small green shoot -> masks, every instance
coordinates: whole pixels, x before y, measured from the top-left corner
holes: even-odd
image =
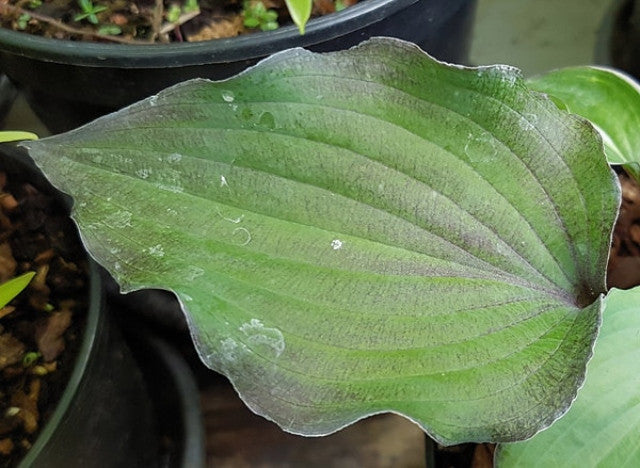
[[[15,278],[11,279],[0,285],[0,308],[4,307],[20,293],[24,290],[34,276],[36,272],[27,272]]]
[[[33,352],[29,352],[25,354],[22,361],[22,365],[25,367],[30,367],[34,365],[42,355],[40,352],[34,351]]]
[[[335,0],[334,5],[335,11],[338,12],[343,10],[347,7],[346,6],[342,0]]]
[[[17,22],[17,27],[19,30],[23,30],[27,28],[28,23],[31,19],[31,16],[27,13],[23,13],[18,17]]]
[[[187,13],[199,10],[199,5],[198,0],[186,0],[182,9],[184,13]]]
[[[31,9],[34,9],[39,7],[42,5],[42,1],[40,0],[32,0],[28,2],[27,7]]]
[[[181,8],[178,4],[171,4],[166,13],[166,20],[171,23],[176,23],[180,22],[180,17],[184,14],[195,12],[199,12],[199,5],[198,0],[186,0]]]
[[[38,136],[32,132],[20,131],[0,131],[0,143],[4,143],[9,142],[27,140],[37,140]]]
[[[245,1],[243,10],[244,20],[244,26],[248,28],[255,29],[259,28],[263,31],[269,31],[277,29],[279,26],[277,20],[278,15],[276,11],[271,9],[267,9],[261,1]]]
[[[98,30],[98,33],[104,35],[118,35],[122,33],[122,29],[119,26],[111,24],[101,26]]]
[[[73,21],[79,22],[85,19],[91,23],[97,25],[99,21],[97,17],[97,14],[103,11],[107,10],[107,7],[102,5],[94,5],[92,0],[78,0],[77,2],[81,9],[82,9],[82,13],[76,14]]]
[[[167,11],[166,16],[167,21],[171,23],[176,23],[179,19],[182,11],[180,7],[176,4],[172,4]]]
[[[312,8],[313,0],[285,0],[289,13],[293,21],[299,28],[300,34],[304,34],[306,24],[310,17]]]

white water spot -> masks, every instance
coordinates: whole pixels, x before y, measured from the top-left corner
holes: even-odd
[[[322,100],[324,97],[325,96],[321,94],[317,94],[319,95],[316,95],[316,99],[318,100]]]
[[[178,153],[172,153],[166,157],[166,161],[170,163],[177,163],[181,161],[182,157],[182,155]]]
[[[220,178],[220,187],[229,187],[226,177],[223,175],[221,175]]]
[[[230,103],[234,101],[235,100],[235,96],[233,92],[232,91],[224,90],[221,94],[223,100],[226,102]]]
[[[342,248],[343,244],[343,242],[342,241],[338,239],[334,239],[331,243],[331,246],[333,250],[338,250]]]
[[[493,65],[491,66],[484,66],[476,69],[476,73],[478,77],[486,77],[492,79],[497,79],[510,86],[515,85],[517,79],[521,77],[521,72],[516,68],[506,65]]]
[[[154,95],[149,98],[148,102],[150,106],[155,106],[157,103],[157,99],[158,99],[157,95]]]
[[[156,184],[156,187],[161,190],[170,192],[175,193],[181,193],[184,191],[183,187],[182,187],[178,185],[160,184]]]
[[[222,214],[222,213],[219,209],[215,209],[219,217],[228,222],[234,224],[238,224],[243,221],[244,217],[244,214],[242,214],[236,218],[228,217]]]
[[[164,256],[164,252],[163,248],[161,244],[157,244],[157,245],[150,247],[144,250],[149,253],[149,255],[153,256],[154,257],[159,258]]]
[[[243,343],[237,343],[233,338],[226,338],[220,341],[220,345],[218,351],[207,356],[207,360],[211,363],[220,361],[224,364],[234,364],[240,356],[241,353],[246,354],[248,347]]]
[[[140,178],[142,179],[146,179],[151,175],[152,171],[151,169],[147,168],[144,168],[136,170],[135,174]]]
[[[201,276],[204,275],[205,271],[201,268],[196,266],[190,266],[187,270],[185,274],[185,277],[187,281],[192,281]]]
[[[173,216],[177,216],[178,214],[179,213],[175,210],[171,208],[167,208],[166,211],[169,214]]]
[[[192,302],[193,300],[193,298],[189,295],[182,293],[180,297],[186,302]]]
[[[113,247],[109,249],[109,251],[112,255],[116,255],[120,253],[121,251],[122,250],[116,247]]]
[[[234,224],[239,224],[244,219],[244,215],[240,215],[239,217],[235,218],[233,218],[223,217],[224,220]]]
[[[264,345],[272,349],[275,353],[275,357],[279,357],[285,349],[285,341],[282,333],[276,328],[265,327],[263,323],[258,319],[253,318],[249,322],[242,324],[239,328],[240,331],[245,334],[248,343],[256,345]]]
[[[510,70],[505,70],[502,76],[502,81],[506,83],[511,86],[515,85],[516,81],[518,77],[513,71],[509,69]]]
[[[230,361],[232,362],[236,360],[237,356],[238,345],[234,339],[230,338],[226,338],[220,342],[220,357],[225,361]]]
[[[493,163],[497,154],[497,151],[493,137],[487,134],[478,136],[474,136],[470,133],[464,148],[464,152],[471,162],[480,163]]]
[[[112,228],[123,228],[131,226],[131,221],[132,215],[130,212],[123,210],[111,214],[104,219],[104,224]]]
[[[577,242],[576,247],[578,253],[581,257],[585,257],[588,256],[589,252],[589,250],[586,244],[584,243],[578,243]]]
[[[234,229],[232,233],[235,239],[239,242],[237,245],[244,246],[248,245],[252,241],[252,237],[250,233],[245,227],[239,227]]]
[[[534,129],[535,128],[535,124],[537,121],[537,117],[535,114],[529,113],[524,113],[521,118],[519,124],[520,122],[520,127],[524,130],[529,131]]]
[[[85,202],[80,202],[78,205],[78,207],[83,208],[87,206],[87,203]]]
[[[122,267],[120,263],[118,262],[114,262],[114,270],[118,272],[122,270]]]

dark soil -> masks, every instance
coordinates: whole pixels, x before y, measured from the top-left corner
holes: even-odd
[[[83,11],[78,0],[0,0],[0,23],[2,27],[50,38],[78,40],[144,44],[162,42],[186,41],[191,42],[230,37],[262,30],[259,26],[252,28],[244,26],[245,15],[243,9],[248,4],[243,0],[138,0],[132,2],[120,0],[85,0],[89,5],[99,10],[94,17],[79,18]],[[354,4],[359,0],[313,0],[312,17],[331,13]],[[261,0],[266,9],[276,11],[278,25],[291,23],[284,0]],[[260,0],[247,0],[254,5]]]
[[[7,177],[6,173],[0,171],[0,283],[25,272],[34,270],[37,274],[26,289],[9,305],[0,311],[0,466],[9,467],[17,464],[34,442],[43,426],[54,410],[71,373],[85,323],[87,290],[87,271],[86,258],[74,227],[63,208],[52,196],[42,193],[27,182]]]

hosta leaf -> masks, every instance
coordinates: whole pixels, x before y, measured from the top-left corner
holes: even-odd
[[[605,152],[610,163],[624,165],[628,172],[640,181],[640,107],[640,85],[631,78],[621,72],[615,70],[590,66],[567,68],[553,71],[530,79],[527,84],[532,88],[548,94],[558,101],[560,106],[591,121],[602,135],[605,146]]]
[[[585,384],[580,390],[574,404],[565,416],[550,427],[527,441],[501,445],[496,456],[497,466],[506,467],[548,466],[579,467],[601,466],[622,467],[638,467],[640,459],[640,370],[640,287],[628,291],[612,290],[605,299],[601,330],[595,346],[593,359],[589,362]]]
[[[175,291],[184,304],[202,360],[231,379],[248,406],[290,431],[310,435],[327,434],[367,415],[390,410],[409,416],[444,444],[465,440],[513,440],[531,435],[565,411],[580,384],[597,327],[609,240],[620,194],[593,128],[558,109],[549,100],[527,90],[517,70],[506,67],[467,69],[437,62],[414,46],[395,40],[374,40],[352,50],[324,55],[298,50],[278,54],[248,72],[224,82],[190,81],[68,134],[25,144],[49,178],[76,199],[74,213],[89,251],[118,279],[124,290],[158,286]]]

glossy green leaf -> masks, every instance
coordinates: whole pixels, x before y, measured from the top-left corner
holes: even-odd
[[[223,82],[193,81],[178,85],[147,100],[67,134],[25,144],[48,178],[76,199],[74,214],[90,252],[117,278],[124,290],[158,286],[175,291],[184,305],[202,360],[230,378],[247,404],[288,431],[312,435],[327,434],[365,416],[386,411],[404,413],[444,444],[469,440],[513,440],[528,437],[566,410],[581,382],[597,327],[611,230],[619,200],[618,189],[593,128],[525,87],[518,70],[507,67],[462,68],[437,62],[416,47],[397,40],[379,39],[342,53],[316,54],[298,49],[278,54],[237,77]]]
[[[309,19],[311,14],[312,4],[312,0],[285,0],[289,13],[293,22],[297,25],[299,29],[301,34],[304,34],[306,24]]]
[[[31,132],[21,131],[0,131],[0,143],[20,141],[23,140],[34,140],[39,139],[37,135]]]
[[[35,272],[28,272],[4,282],[0,286],[0,309],[6,305],[25,289],[35,275]]]
[[[566,415],[547,429],[527,441],[501,445],[496,456],[497,466],[503,467],[556,466],[581,468],[586,467],[636,467],[640,465],[640,357],[640,288],[625,291],[612,290],[605,299],[601,330],[594,349],[594,355],[588,366],[585,384],[578,393],[577,399]]]
[[[531,88],[548,94],[560,102],[564,108],[591,121],[601,134],[605,145],[605,152],[610,163],[624,165],[628,172],[640,181],[640,85],[632,78],[616,70],[589,66],[560,69],[528,80],[528,84]]]

